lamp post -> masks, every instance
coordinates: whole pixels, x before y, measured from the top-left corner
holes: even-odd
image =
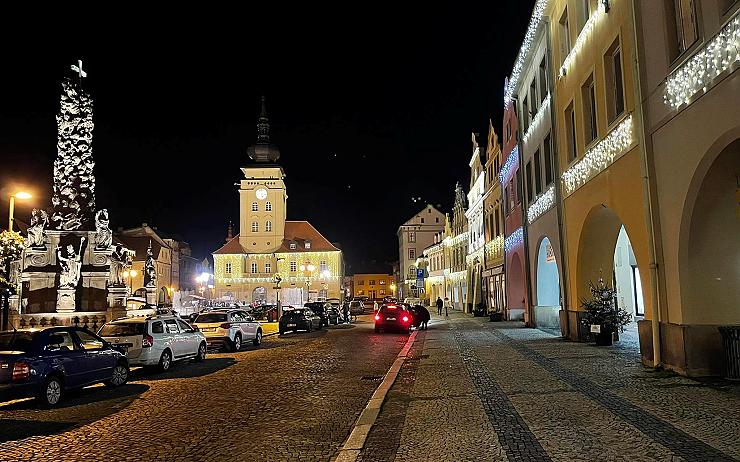
[[[310,300],[310,292],[311,278],[316,268],[312,263],[308,262],[304,264],[300,265],[300,271],[304,273],[304,277],[307,278],[305,282],[307,287],[307,302],[311,301]]]
[[[122,273],[124,277],[127,281],[127,285],[129,289],[129,295],[132,295],[132,279],[136,277],[138,274],[137,270],[132,269],[130,270],[126,270]]]
[[[25,200],[33,198],[32,197],[31,193],[21,191],[16,193],[9,196],[9,219],[8,230],[13,231],[14,211],[15,203],[15,199]]]
[[[278,271],[274,276],[275,287],[276,293],[277,317],[279,321],[283,313],[282,306],[280,298],[281,289],[281,285],[282,278],[279,272],[279,263],[286,259],[283,257],[276,257],[276,269]]]

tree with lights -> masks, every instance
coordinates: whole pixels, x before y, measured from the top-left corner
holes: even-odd
[[[601,277],[597,284],[589,283],[589,287],[592,298],[582,300],[581,303],[585,311],[582,322],[587,327],[594,325],[600,326],[596,338],[597,345],[611,345],[613,332],[623,332],[625,326],[631,322],[631,314],[620,307],[616,306],[615,299],[615,290],[607,285]]]
[[[77,72],[78,79],[67,78],[62,82],[63,91],[61,97],[60,110],[56,117],[58,128],[58,153],[54,163],[54,179],[52,203],[53,211],[51,220],[53,228],[63,230],[92,229],[92,217],[95,206],[95,179],[93,175],[94,162],[92,155],[93,115],[93,102],[89,94],[82,89],[82,78],[86,76],[79,61],[79,66],[72,66],[73,71]]]

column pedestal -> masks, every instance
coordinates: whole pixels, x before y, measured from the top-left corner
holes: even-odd
[[[157,288],[155,287],[146,287],[146,303],[151,306],[154,307],[158,306],[157,305]]]
[[[76,311],[75,292],[77,291],[73,288],[66,288],[62,289],[57,289],[57,300],[56,311],[59,313],[71,313]]]

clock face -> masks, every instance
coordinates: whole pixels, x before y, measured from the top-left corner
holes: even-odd
[[[267,198],[267,190],[263,188],[261,188],[256,190],[256,197],[261,200],[263,200]]]

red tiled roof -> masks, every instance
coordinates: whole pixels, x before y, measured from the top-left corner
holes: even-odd
[[[288,252],[321,251],[340,251],[307,221],[285,221],[285,237],[281,245],[276,251],[281,253]],[[237,235],[212,254],[249,254],[239,243],[239,235]],[[306,241],[310,241],[311,245],[310,249],[305,249],[305,245]],[[290,249],[290,242],[296,242],[296,249]]]

